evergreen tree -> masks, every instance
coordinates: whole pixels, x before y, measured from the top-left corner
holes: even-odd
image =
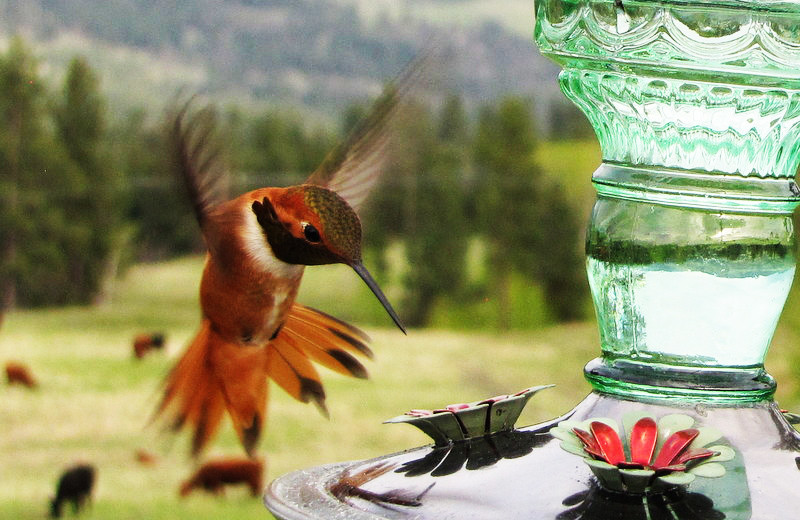
[[[579,316],[583,305],[582,266],[576,245],[578,229],[569,206],[558,184],[547,184],[534,158],[536,139],[529,105],[519,98],[511,97],[501,101],[498,107],[485,108],[480,115],[475,147],[475,157],[478,173],[475,189],[475,212],[489,248],[490,286],[495,293],[498,306],[497,324],[499,329],[509,328],[511,279],[514,271],[541,283],[550,307],[559,320],[573,319]]]
[[[15,268],[20,243],[24,241],[24,215],[20,207],[20,194],[19,184],[23,176],[22,167],[23,139],[31,134],[41,134],[40,128],[27,128],[25,115],[36,109],[39,98],[39,83],[32,83],[36,76],[36,66],[19,39],[14,39],[6,56],[0,56],[0,115],[2,123],[0,130],[0,179],[0,313],[16,303],[17,294]],[[24,88],[25,84],[31,85],[29,89]]]
[[[395,130],[391,166],[369,203],[365,220],[368,224],[368,244],[373,250],[384,251],[390,240],[403,238],[406,261],[409,267],[403,282],[405,297],[401,306],[401,313],[407,325],[417,327],[428,324],[437,298],[446,295],[455,296],[460,289],[463,275],[467,238],[463,201],[464,195],[462,174],[465,166],[463,148],[456,142],[463,133],[455,127],[464,123],[465,116],[459,99],[454,97],[446,103],[438,122],[433,120],[428,110],[421,106],[406,106],[403,121]]]
[[[115,244],[114,238],[119,228],[121,211],[115,201],[117,189],[102,144],[104,136],[103,104],[97,89],[97,79],[84,61],[76,60],[71,64],[62,97],[49,112],[47,96],[37,72],[37,64],[21,40],[16,37],[5,55],[0,56],[0,204],[0,294],[3,308],[17,305],[31,306],[89,302],[97,293],[106,274],[112,271],[109,266]]]
[[[468,121],[463,101],[459,95],[455,94],[451,94],[446,99],[440,114],[438,126],[438,138],[444,146],[460,153],[466,152],[467,142],[469,135]]]
[[[65,152],[60,142],[50,131],[45,94],[38,77],[36,62],[20,39],[15,38],[5,56],[0,57],[0,110],[2,125],[0,129],[0,162],[1,166],[0,207],[0,273],[4,306],[59,304],[71,301],[75,296],[75,285],[65,261],[65,252],[73,242],[81,241],[88,231],[69,221],[69,206],[75,203],[71,195],[80,183],[80,173]]]
[[[322,129],[307,129],[295,115],[270,110],[250,123],[245,137],[247,145],[240,150],[242,162],[240,166],[247,171],[254,171],[275,180],[277,184],[301,183],[309,174],[317,168],[334,145],[335,141],[330,134]],[[264,185],[263,180],[259,187]]]
[[[538,174],[538,169],[532,158],[535,145],[535,135],[530,116],[530,108],[522,99],[508,98],[501,102],[499,107],[486,107],[480,112],[475,147],[475,159],[478,174],[475,187],[475,211],[478,218],[478,226],[488,244],[489,282],[497,303],[497,328],[503,330],[510,328],[511,302],[511,283],[513,270],[538,253],[536,249],[538,243],[535,205],[539,202],[534,180]],[[523,274],[530,275],[530,270],[523,270]]]
[[[536,207],[540,208],[537,224],[540,230],[541,253],[535,256],[534,272],[542,285],[550,308],[559,321],[572,321],[584,318],[588,291],[580,231],[581,227],[575,210],[570,204],[562,187],[554,182],[543,184],[542,191],[544,204]]]
[[[78,300],[86,301],[92,298],[99,302],[107,298],[110,285],[116,274],[124,232],[122,219],[123,211],[118,194],[123,184],[117,169],[112,167],[110,156],[105,150],[104,139],[106,134],[105,105],[99,91],[97,77],[83,58],[75,58],[70,64],[63,90],[63,97],[55,112],[55,117],[60,137],[72,161],[81,172],[80,185],[74,185],[70,197],[64,196],[61,200],[71,224],[81,230],[69,244],[69,248],[66,252],[69,269],[76,287]]]
[[[0,128],[0,181],[0,311],[14,306],[17,299],[17,275],[20,244],[25,242],[29,232],[21,202],[22,182],[28,178],[25,162],[29,147],[40,138],[43,131],[38,118],[41,112],[42,93],[36,73],[36,64],[19,38],[14,38],[5,56],[0,56]]]
[[[435,128],[428,128],[416,133],[421,156],[420,164],[415,177],[414,212],[410,219],[411,227],[406,246],[407,259],[410,266],[407,283],[407,296],[404,309],[408,325],[421,326],[428,324],[437,298],[447,295],[455,300],[462,286],[468,235],[465,211],[464,173],[466,165],[463,143],[466,135],[466,118],[460,98],[452,95],[445,103]],[[426,118],[420,117],[419,121],[424,122]],[[433,127],[432,122],[425,125]]]
[[[148,261],[172,257],[178,255],[203,251],[203,241],[182,183],[174,174],[169,160],[171,156],[167,148],[168,134],[164,124],[153,124],[148,122],[146,113],[141,110],[130,112],[121,125],[114,129],[115,141],[114,153],[119,157],[130,185],[130,195],[127,204],[127,219],[135,225],[135,249],[133,253],[137,259]]]

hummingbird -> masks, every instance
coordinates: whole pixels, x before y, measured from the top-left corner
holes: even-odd
[[[364,265],[361,254],[362,226],[357,212],[387,167],[393,128],[424,69],[425,60],[417,59],[393,82],[388,85],[365,118],[302,184],[285,187],[263,187],[226,201],[221,188],[228,176],[222,157],[213,108],[191,111],[191,99],[168,117],[169,140],[175,168],[186,189],[207,248],[200,288],[201,321],[198,331],[165,380],[163,394],[155,416],[167,416],[169,428],[176,432],[186,427],[193,428],[191,454],[196,457],[216,434],[227,409],[244,450],[252,457],[264,426],[270,379],[300,402],[314,402],[326,416],[324,389],[314,362],[350,377],[367,378],[367,371],[358,357],[372,358],[368,335],[352,325],[295,301],[305,266],[340,263],[350,266],[371,290],[400,330],[407,333],[394,309]]]

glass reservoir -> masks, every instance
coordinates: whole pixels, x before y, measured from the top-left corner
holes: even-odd
[[[590,365],[587,374],[592,382],[608,391],[616,388],[603,373],[622,372],[611,377],[631,382],[650,377],[650,384],[665,386],[659,393],[702,395],[716,399],[759,398],[772,393],[773,384],[762,368],[770,341],[793,280],[795,268],[793,227],[790,215],[728,212],[648,203],[604,194],[605,185],[597,184],[599,192],[587,238],[587,271],[599,325],[603,361]]]
[[[559,78],[563,92],[588,116],[600,143],[604,161],[593,177],[598,196],[586,238],[587,269],[600,329],[602,357],[586,366],[586,376],[598,391],[624,396],[646,396],[719,401],[758,400],[772,397],[775,383],[763,369],[764,358],[795,273],[794,238],[791,216],[800,192],[793,180],[798,161],[798,131],[800,127],[800,5],[786,2],[709,1],[599,1],[549,0],[538,3],[536,39],[543,53],[565,67]]]
[[[601,349],[608,358],[677,363],[698,366],[752,367],[761,364],[793,279],[795,268],[791,219],[785,215],[769,216],[716,213],[651,205],[643,208],[631,201],[601,197],[595,207],[592,227],[587,244],[587,268],[601,333]]]

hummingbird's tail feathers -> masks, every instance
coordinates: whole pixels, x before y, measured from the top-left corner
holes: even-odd
[[[289,336],[311,358],[325,367],[345,375],[361,378],[367,378],[367,370],[355,356],[373,357],[373,353],[367,345],[370,339],[365,333],[355,327],[325,313],[295,302],[288,315],[281,333]]]
[[[166,377],[163,397],[155,412],[155,416],[169,416],[167,427],[176,433],[188,424],[194,429],[191,452],[192,456],[198,456],[218,430],[225,408],[224,397],[213,373],[213,369],[208,361],[211,331],[209,322],[205,319],[199,332],[178,362]]]
[[[173,166],[177,176],[181,178],[201,228],[206,225],[210,209],[227,199],[226,170],[223,159],[223,149],[217,134],[217,116],[215,111],[210,105],[196,110],[190,110],[195,97],[191,97],[180,109],[172,108],[168,114],[167,129]]]
[[[345,375],[361,378],[367,378],[367,370],[355,356],[372,357],[372,352],[366,344],[368,336],[358,329],[325,313],[294,303],[279,333],[264,347],[251,347],[225,341],[214,331],[209,320],[204,319],[199,332],[165,380],[164,395],[154,415],[166,417],[168,427],[175,433],[187,426],[193,430],[191,454],[197,457],[217,433],[226,409],[231,417],[234,428],[246,452],[252,457],[263,430],[268,396],[268,380],[272,379],[295,399],[304,402],[314,402],[326,417],[325,394],[321,380],[313,362]]]
[[[314,401],[325,415],[327,415],[323,385],[312,361],[344,375],[360,378],[367,378],[367,370],[355,356],[372,357],[372,352],[364,343],[370,339],[360,330],[327,314],[299,304],[294,303],[279,333],[268,345],[268,367],[269,377],[296,399],[303,402]]]
[[[333,333],[306,328],[300,330],[284,327],[288,330],[282,331],[282,338],[300,348],[311,360],[336,372],[344,375],[362,379],[368,378],[368,373],[366,367],[348,351],[349,343]]]
[[[226,406],[231,417],[234,428],[246,452],[252,457],[261,434],[266,416],[266,409],[268,394],[268,380],[269,360],[268,347],[246,347],[224,341],[212,332],[218,341],[210,352],[210,362],[213,367],[215,381],[220,385]]]
[[[319,375],[311,362],[304,352],[283,331],[267,346],[268,352],[268,375],[273,380],[295,399],[305,403],[314,401],[323,413],[327,416],[327,409],[325,405],[325,393]]]

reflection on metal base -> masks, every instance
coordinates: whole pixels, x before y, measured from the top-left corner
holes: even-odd
[[[370,460],[329,465],[291,473],[272,482],[264,502],[277,517],[284,520],[345,518],[354,520],[395,519],[471,519],[700,520],[793,519],[800,509],[800,467],[800,436],[786,420],[774,402],[768,401],[739,407],[663,402],[643,403],[592,393],[566,416],[550,422],[439,447],[427,446]],[[678,412],[693,417],[699,426],[711,426],[721,431],[738,455],[727,463],[725,476],[718,479],[697,479],[686,488],[655,495],[627,495],[602,490],[583,460],[563,450],[548,431],[562,419],[583,420],[594,417],[618,418],[631,411],[641,411],[657,416]],[[343,476],[359,486],[341,486]]]

